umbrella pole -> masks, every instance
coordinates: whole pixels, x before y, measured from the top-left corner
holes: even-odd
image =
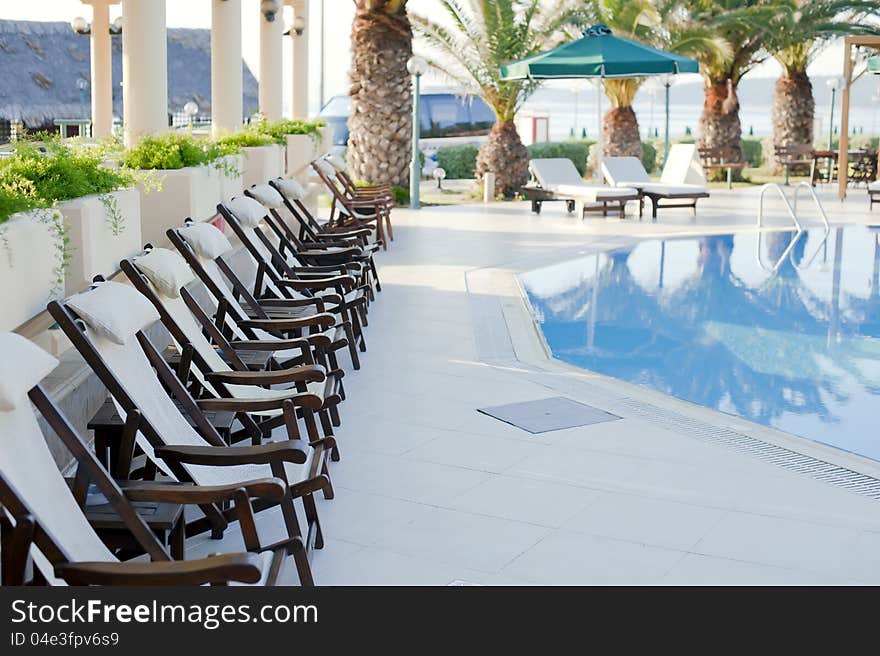
[[[603,114],[603,87],[602,78],[597,78],[596,82],[597,92],[597,134],[596,161],[596,168],[594,176],[594,180],[600,185],[602,181],[602,162],[604,145]]]

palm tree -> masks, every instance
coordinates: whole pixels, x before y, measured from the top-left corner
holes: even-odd
[[[719,149],[726,161],[740,162],[744,161],[741,143],[742,132],[739,114],[739,103],[736,91],[739,82],[746,73],[766,58],[764,47],[772,20],[778,11],[784,10],[785,0],[694,0],[688,20],[692,26],[711,29],[728,44],[727,50],[723,54],[708,52],[693,54],[700,61],[705,83],[705,97],[698,138],[698,146]]]
[[[814,112],[815,104],[810,80],[806,69],[833,37],[848,34],[878,33],[878,27],[867,23],[864,18],[880,13],[880,2],[873,0],[791,0],[788,10],[779,12],[772,22],[766,48],[782,66],[784,72],[776,82],[772,109],[773,145],[813,144]]]
[[[487,171],[496,173],[496,191],[510,198],[528,179],[528,151],[522,144],[514,124],[515,115],[524,101],[537,89],[539,82],[532,80],[501,81],[500,65],[532,55],[557,44],[552,41],[562,36],[560,29],[574,17],[574,0],[562,0],[551,5],[540,0],[440,0],[439,7],[445,15],[442,23],[425,16],[411,16],[413,26],[429,51],[429,63],[465,89],[482,97],[495,112],[496,120],[485,143],[479,149],[476,171],[479,180]]]
[[[386,184],[407,187],[409,177],[412,91],[406,64],[412,53],[412,30],[406,11],[406,0],[354,0],[356,10],[351,33],[352,61],[350,75],[351,110],[348,124],[350,132],[347,154],[348,163],[355,178],[377,184]]]
[[[686,4],[680,0],[592,0],[583,11],[584,21],[607,24],[618,35],[640,42],[655,48],[687,56],[720,57],[726,53],[728,45],[707,27],[687,22]],[[604,155],[642,157],[642,148],[638,121],[632,106],[635,95],[647,78],[623,78],[604,80],[604,91],[612,106],[603,118],[604,141]]]

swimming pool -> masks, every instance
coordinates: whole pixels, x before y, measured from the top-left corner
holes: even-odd
[[[686,400],[879,460],[880,450],[880,231],[858,226],[804,231],[742,234],[645,241],[631,247],[585,256],[521,274],[521,279],[537,321],[554,356],[576,366],[644,386]]]

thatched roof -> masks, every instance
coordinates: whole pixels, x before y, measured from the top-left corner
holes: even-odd
[[[55,119],[86,118],[90,116],[90,88],[81,93],[76,82],[80,78],[90,81],[90,38],[74,33],[68,22],[0,21],[0,120],[21,120],[29,127],[50,126]],[[185,103],[193,99],[200,107],[199,116],[210,115],[210,29],[168,28],[168,54],[169,113],[181,112]],[[113,37],[113,103],[115,116],[122,116],[121,78],[122,74],[121,37]],[[257,111],[257,81],[243,61],[245,115]]]

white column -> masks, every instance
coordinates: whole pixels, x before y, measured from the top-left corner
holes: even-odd
[[[90,61],[91,71],[92,136],[99,139],[110,137],[112,133],[112,62],[109,11],[109,4],[117,4],[117,0],[86,0],[92,7],[91,33],[90,37],[91,51]]]
[[[241,0],[212,0],[211,59],[211,82],[212,134],[216,136],[221,133],[233,132],[241,126],[243,118],[242,36],[241,15]]]
[[[123,106],[124,140],[127,147],[132,146],[141,136],[160,132],[168,128],[167,49],[166,24],[166,0],[123,0]]]
[[[268,21],[261,11],[260,20],[260,68],[259,91],[259,109],[267,121],[276,121],[282,119],[283,103],[283,88],[282,47],[283,19],[282,6],[279,1],[279,10],[272,21]]]
[[[290,105],[293,118],[307,118],[309,109],[308,103],[309,43],[310,34],[315,28],[308,20],[308,0],[286,0],[293,8],[294,25],[298,25],[297,18],[301,18],[304,28],[302,34],[297,35],[295,30],[291,28],[290,39],[292,54],[292,71],[291,100]]]

